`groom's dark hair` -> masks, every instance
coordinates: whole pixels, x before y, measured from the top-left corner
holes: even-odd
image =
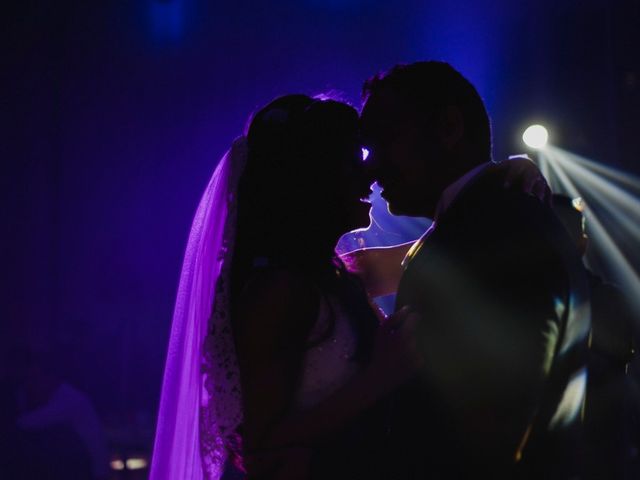
[[[488,161],[491,157],[491,136],[490,121],[484,104],[475,87],[460,73],[447,63],[436,61],[423,61],[410,64],[400,64],[395,66],[387,72],[379,73],[365,82],[363,89],[363,99],[383,89],[389,88],[405,102],[417,116],[424,114],[429,116],[448,106],[455,106],[459,108],[463,116],[465,124],[465,135],[469,144],[481,158]]]

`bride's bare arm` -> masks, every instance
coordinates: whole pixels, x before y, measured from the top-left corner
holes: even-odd
[[[234,330],[241,382],[243,403],[243,447],[248,451],[264,448],[266,439],[278,421],[285,416],[291,407],[299,380],[308,336],[317,316],[319,300],[317,291],[299,275],[284,271],[266,271],[254,276],[246,285],[236,303]]]
[[[403,311],[387,320],[378,330],[372,358],[368,366],[358,373],[339,390],[308,411],[292,413],[297,389],[301,378],[308,337],[318,315],[319,296],[317,287],[302,277],[288,272],[272,272],[254,279],[244,290],[239,301],[234,328],[243,394],[244,419],[243,424],[244,449],[248,454],[245,460],[250,474],[269,471],[293,460],[291,454],[298,460],[300,453],[332,432],[337,430],[414,372],[417,365],[415,349],[411,347],[416,318]]]
[[[367,291],[371,297],[376,297],[395,293],[402,275],[402,261],[414,243],[413,241],[393,246],[364,248],[345,253],[340,256],[349,270],[361,278]]]
[[[369,364],[347,382],[344,386],[309,410],[289,415],[275,425],[269,434],[267,444],[271,449],[292,446],[310,446],[327,435],[339,429],[359,413],[371,406],[379,399],[404,382],[415,372],[420,363],[420,358],[416,352],[415,341],[415,328],[418,320],[417,315],[410,313],[408,309],[404,309],[389,318],[380,326],[376,336],[372,359]]]

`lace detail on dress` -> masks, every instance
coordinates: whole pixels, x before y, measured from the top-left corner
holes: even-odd
[[[346,384],[359,369],[359,365],[354,359],[357,343],[357,339],[348,315],[334,297],[329,297],[321,303],[318,319],[309,337],[311,343],[326,332],[327,326],[331,321],[331,316],[334,316],[333,330],[330,336],[319,343],[309,348],[305,354],[301,382],[296,396],[294,408],[299,411],[307,410],[332,394],[341,387]]]
[[[239,459],[240,445],[237,429],[242,421],[241,396],[239,373],[230,316],[230,273],[235,241],[237,214],[236,194],[238,182],[246,162],[246,141],[244,137],[234,142],[232,149],[230,181],[227,200],[227,213],[224,230],[223,244],[218,257],[220,264],[220,273],[216,282],[213,309],[208,324],[202,355],[202,376],[203,380],[199,422],[201,459],[205,478],[211,480],[218,480],[222,475],[227,458],[231,456],[233,460]]]

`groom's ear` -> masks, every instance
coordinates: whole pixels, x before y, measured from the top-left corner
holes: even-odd
[[[458,145],[462,138],[464,133],[464,121],[462,113],[457,106],[450,105],[444,108],[438,121],[437,131],[440,138],[447,149],[451,149]]]

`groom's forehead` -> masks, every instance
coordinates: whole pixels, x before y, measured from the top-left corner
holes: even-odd
[[[394,92],[390,89],[382,89],[371,94],[366,100],[361,115],[361,127],[362,131],[365,136],[375,135],[378,133],[391,128],[404,118],[406,118],[407,110],[403,100]]]

